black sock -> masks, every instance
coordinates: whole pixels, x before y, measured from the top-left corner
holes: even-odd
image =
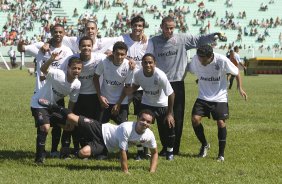
[[[55,125],[53,125],[52,132],[51,131],[52,137],[52,143],[51,152],[53,152],[57,151],[58,146],[60,141],[61,135],[61,128],[59,126]]]
[[[46,142],[47,132],[44,132],[39,129],[41,128],[38,128],[37,131],[36,147],[36,157],[38,158],[42,158],[45,152],[45,144]]]
[[[167,143],[166,147],[173,148],[175,140],[175,129],[173,128],[169,128],[168,133],[169,134],[168,137]]]
[[[219,152],[218,156],[223,156],[224,158],[224,153],[226,142],[227,131],[226,127],[222,127],[224,128],[218,128],[218,134],[219,148]]]
[[[206,147],[207,143],[204,133],[204,129],[201,123],[199,125],[195,127],[193,126],[194,131],[198,139],[204,147],[205,145]]]
[[[62,146],[62,147],[66,148],[65,147],[69,148],[70,147],[71,137],[71,132],[69,131],[63,131],[62,136],[61,142]]]

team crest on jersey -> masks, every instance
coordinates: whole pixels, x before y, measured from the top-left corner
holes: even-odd
[[[218,64],[215,64],[215,70],[219,70],[220,68]]]
[[[122,68],[121,75],[123,77],[125,77],[127,73],[127,69],[125,67],[123,70]]]

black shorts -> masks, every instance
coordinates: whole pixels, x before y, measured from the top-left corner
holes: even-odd
[[[194,115],[198,115],[203,117],[207,117],[210,118],[210,114],[211,114],[214,120],[223,120],[228,119],[229,115],[229,111],[228,104],[227,102],[209,102],[201,99],[197,99],[194,104],[192,111],[192,116]]]
[[[79,94],[78,99],[75,105],[74,110],[74,114],[78,115],[82,115],[89,118],[97,120],[99,120],[100,112],[101,112],[101,108],[99,100],[97,94]]]
[[[128,113],[129,111],[128,104],[123,104],[120,106],[120,110],[118,115],[117,116],[113,116],[111,113],[111,111],[114,105],[110,103],[108,108],[103,110],[101,113],[100,122],[104,123],[108,123],[110,120],[111,119],[117,124],[119,125],[120,124],[128,120]]]
[[[102,124],[95,120],[87,118],[83,116],[79,116],[78,124],[78,128],[79,134],[81,137],[81,139],[80,140],[87,145],[89,145],[91,149],[91,152],[92,156],[95,156],[103,154],[107,154],[107,149],[104,142],[102,132]]]
[[[134,107],[134,115],[138,115],[141,110],[141,104],[143,92],[143,90],[137,90],[139,91],[135,91],[133,94],[133,98],[132,99]]]
[[[44,108],[33,108],[31,107],[32,116],[34,117],[35,121],[35,127],[37,127],[41,126],[45,124],[50,124],[50,122],[51,114],[52,114],[48,109]]]

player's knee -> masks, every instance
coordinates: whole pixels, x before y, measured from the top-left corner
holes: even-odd
[[[45,124],[41,126],[40,125],[40,130],[43,132],[48,133],[48,132],[50,128],[50,124]]]
[[[219,120],[218,119],[217,124],[219,128],[224,128],[226,125],[224,120]]]
[[[79,155],[79,157],[82,158],[87,158],[91,156],[91,150],[90,146],[86,145],[88,146],[84,146],[81,150],[80,148]]]
[[[199,116],[192,116],[191,118],[192,126],[198,126],[199,125],[201,121],[201,117]]]

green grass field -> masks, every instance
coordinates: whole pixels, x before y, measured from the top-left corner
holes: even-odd
[[[102,161],[92,160],[85,161],[77,159],[65,160],[47,158],[44,166],[37,166],[33,163],[34,159],[36,131],[30,109],[30,100],[34,87],[34,77],[28,75],[27,71],[15,69],[11,71],[0,70],[0,178],[0,183],[83,183],[200,183],[282,183],[282,121],[282,112],[281,108],[282,94],[282,75],[266,75],[243,77],[244,88],[249,97],[246,103],[235,89],[229,91],[230,118],[227,123],[228,130],[226,151],[224,164],[215,161],[218,149],[217,138],[217,125],[211,120],[203,119],[207,139],[212,144],[207,158],[199,159],[192,156],[198,153],[200,145],[195,136],[190,123],[191,109],[197,95],[197,87],[195,83],[195,77],[189,74],[186,79],[186,110],[181,149],[181,155],[176,157],[174,161],[170,162],[160,157],[157,172],[153,174],[148,173],[149,161],[136,162],[132,159],[135,152],[135,148],[130,149],[131,158],[129,162],[130,176],[122,173],[117,155],[110,155],[110,159]],[[49,150],[51,143],[49,134],[47,144],[47,150]],[[152,130],[158,135],[155,126]],[[136,119],[130,115],[131,120]]]

